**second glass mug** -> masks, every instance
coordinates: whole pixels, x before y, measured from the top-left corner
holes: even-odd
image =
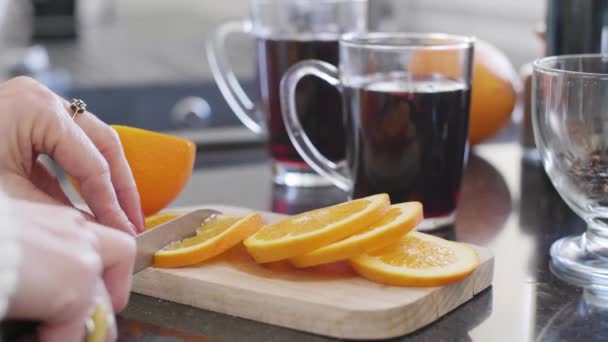
[[[356,198],[379,193],[389,193],[392,202],[419,201],[423,203],[425,219],[419,229],[433,229],[453,223],[458,202],[463,172],[468,153],[467,139],[474,39],[470,37],[440,34],[410,33],[369,33],[347,33],[340,38],[339,67],[319,60],[303,61],[290,68],[281,81],[281,106],[283,110],[283,119],[292,142],[305,161],[316,171]],[[311,141],[297,113],[296,98],[299,81],[314,74],[342,92],[346,143],[346,157],[344,162],[329,159]]]
[[[345,32],[365,31],[367,27],[367,0],[250,0],[250,19],[225,22],[212,34],[207,44],[207,53],[212,73],[225,99],[243,124],[255,133],[268,136],[270,153],[273,160],[273,183],[294,186],[326,186],[332,184],[326,179],[321,177],[308,166],[293,147],[285,130],[281,114],[279,95],[279,84],[284,72],[295,63],[308,59],[319,59],[337,66],[338,60],[338,37]],[[314,145],[332,160],[344,159],[344,131],[341,113],[342,100],[338,91],[321,80],[310,77],[301,82],[297,90],[297,104],[300,117]],[[261,102],[257,104],[248,97],[228,64],[224,46],[226,38],[232,33],[244,33],[253,35],[255,42],[255,52],[258,88]]]

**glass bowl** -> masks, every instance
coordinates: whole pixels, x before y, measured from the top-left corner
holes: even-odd
[[[593,54],[595,55],[568,55],[543,58],[534,62],[533,91],[532,103],[534,134],[544,167],[556,189],[564,200],[587,224],[587,231],[579,236],[564,237],[554,243],[551,248],[551,270],[559,277],[571,283],[596,291],[608,293],[608,55]]]

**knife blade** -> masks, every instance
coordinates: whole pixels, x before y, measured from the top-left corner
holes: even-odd
[[[197,228],[206,221],[212,219],[222,212],[209,209],[199,209],[174,219],[140,234],[135,237],[137,247],[136,256],[133,272],[134,274],[153,264],[154,253],[171,243],[194,235]]]

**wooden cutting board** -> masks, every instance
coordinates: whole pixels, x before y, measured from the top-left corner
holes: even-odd
[[[423,288],[411,288],[387,286],[375,283],[356,276],[345,262],[307,270],[297,270],[285,263],[277,263],[265,266],[255,264],[241,245],[215,259],[197,266],[177,269],[163,269],[149,268],[138,273],[134,278],[133,292],[217,312],[326,336],[351,339],[378,339],[396,337],[410,333],[433,322],[470,299],[492,284],[494,258],[488,249],[475,246],[481,260],[480,266],[472,275],[460,282],[443,287]],[[249,209],[212,205],[203,208],[215,209],[227,214],[246,214]],[[267,224],[280,219],[282,215],[271,213],[262,213]]]

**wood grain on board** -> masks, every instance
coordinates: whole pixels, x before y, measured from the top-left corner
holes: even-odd
[[[457,283],[442,287],[414,288],[387,286],[375,283],[357,276],[346,263],[337,263],[305,270],[294,269],[289,264],[281,262],[263,266],[257,264],[248,256],[244,247],[240,246],[215,259],[196,266],[176,269],[165,269],[149,268],[138,273],[134,278],[133,292],[217,312],[317,334],[340,338],[359,339],[387,338],[405,335],[431,323],[462,304],[491,285],[493,273],[493,257],[488,249],[474,246],[479,254],[481,262],[477,270],[469,277]],[[249,213],[247,209],[213,205],[204,207],[222,211],[227,214]],[[280,219],[282,215],[271,213],[262,213],[266,223]]]

